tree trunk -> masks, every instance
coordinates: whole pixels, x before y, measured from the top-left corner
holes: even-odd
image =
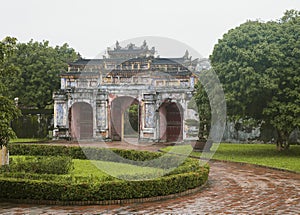
[[[282,132],[278,131],[277,134],[278,132],[278,137],[276,145],[277,145],[277,150],[279,151],[288,150],[290,146],[289,142],[288,141],[287,135]]]
[[[9,164],[9,155],[8,150],[6,146],[4,146],[0,148],[0,166],[7,165]]]

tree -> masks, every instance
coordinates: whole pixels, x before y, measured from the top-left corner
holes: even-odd
[[[139,120],[139,105],[135,104],[133,104],[129,107],[128,111],[129,115],[129,121],[134,131],[138,132]]]
[[[207,141],[206,140],[209,134],[211,121],[211,110],[208,95],[207,97],[207,92],[205,91],[205,87],[202,85],[200,81],[199,80],[195,86],[195,91],[196,93],[194,97],[193,98],[195,101],[198,108],[199,118],[199,132],[198,136],[199,140]],[[203,71],[203,73],[207,73],[210,71]]]
[[[38,42],[32,40],[27,43],[17,43],[15,53],[10,58],[8,62],[18,68],[18,72],[17,77],[13,80],[9,77],[2,81],[9,86],[8,92],[9,98],[19,97],[19,105],[24,108],[45,108],[50,106],[53,104],[52,95],[53,91],[58,90],[60,86],[60,79],[59,77],[60,73],[67,70],[67,63],[76,60],[78,57],[75,51],[66,44],[62,46],[50,47],[48,41]]]
[[[226,107],[224,93],[220,83],[217,76],[212,69],[207,70],[203,70],[199,72],[198,77],[199,80],[195,86],[195,94],[192,99],[192,103],[189,103],[190,108],[195,110],[195,106],[196,106],[199,114],[199,133],[198,135],[200,144],[207,141],[210,143],[207,147],[213,142],[217,142],[221,141],[224,132],[226,121]],[[196,105],[192,105],[195,103]]]
[[[5,84],[1,82],[0,83],[0,149],[3,146],[7,145],[10,139],[15,137],[15,134],[10,126],[12,120],[19,116],[20,112],[11,99],[9,99],[5,96],[6,88]],[[13,77],[14,75],[13,70],[13,66],[7,66],[7,62],[8,58],[12,55],[15,49],[16,41],[16,40],[17,39],[8,37],[6,38],[0,42],[0,78],[7,77]]]
[[[231,30],[220,39],[216,45],[210,58],[213,67],[219,77],[224,89],[226,95],[227,111],[229,118],[234,121],[254,119],[254,120],[272,125],[276,129],[278,134],[277,143],[278,149],[289,149],[288,136],[295,128],[300,126],[300,38],[300,12],[293,10],[286,12],[284,16],[278,21],[263,22],[257,21],[248,21],[236,28]]]

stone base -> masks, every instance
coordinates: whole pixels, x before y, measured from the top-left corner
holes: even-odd
[[[211,147],[212,147],[213,142],[212,140],[200,139],[196,141],[191,143],[193,148],[193,151],[198,152],[209,152]]]

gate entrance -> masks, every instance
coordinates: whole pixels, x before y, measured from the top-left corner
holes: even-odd
[[[151,143],[173,141],[188,142],[198,140],[198,117],[197,110],[190,103],[193,96],[194,88],[198,78],[192,73],[201,68],[206,68],[206,59],[192,59],[187,49],[183,56],[167,58],[156,55],[155,47],[149,47],[145,40],[139,47],[131,43],[122,47],[117,41],[114,47],[108,48],[103,58],[95,59],[85,59],[81,58],[74,62],[69,63],[68,71],[61,75],[61,89],[54,94],[54,126],[53,135],[55,139],[63,138],[78,139],[92,139],[102,141],[126,141],[132,143]]]

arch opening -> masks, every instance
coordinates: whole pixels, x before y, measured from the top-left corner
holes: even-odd
[[[121,141],[125,140],[127,142],[138,142],[139,137],[140,123],[140,106],[139,101],[135,98],[127,96],[121,96],[123,97],[118,97],[113,100],[111,104],[110,130],[111,138],[114,141]]]
[[[91,105],[87,103],[83,102],[77,102],[73,104],[69,110],[69,130],[71,138],[76,140],[85,139],[92,139],[93,137],[93,111]]]
[[[159,111],[159,137],[161,141],[166,142],[179,142],[183,140],[183,114],[182,107],[178,103],[166,101],[160,106]]]

